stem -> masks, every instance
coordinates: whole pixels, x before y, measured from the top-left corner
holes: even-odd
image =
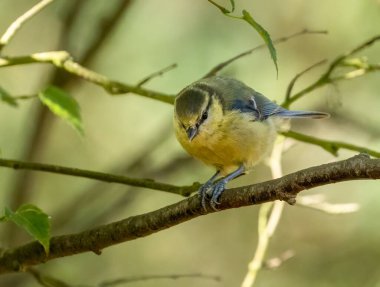
[[[51,4],[54,0],[43,0],[34,6],[29,10],[15,20],[7,29],[0,39],[0,52],[11,40],[22,26],[24,24],[39,12],[43,10],[47,5]]]
[[[200,184],[196,183],[190,186],[176,186],[168,184],[157,182],[151,179],[147,179],[131,178],[123,176],[92,171],[75,168],[65,167],[61,166],[37,163],[19,161],[15,160],[4,159],[0,159],[0,166],[16,169],[23,169],[39,171],[73,176],[94,179],[106,182],[110,182],[123,184],[138,187],[153,189],[181,195],[184,196],[188,196],[199,188]]]
[[[174,280],[182,278],[196,278],[216,281],[220,283],[221,279],[219,276],[209,275],[198,273],[194,273],[192,274],[182,274],[152,275],[130,276],[132,277],[121,278],[103,282],[99,284],[99,287],[107,287],[119,285],[127,283],[131,283],[134,282],[151,280],[164,279],[172,279]]]
[[[346,59],[356,53],[372,45],[376,42],[380,40],[380,35],[377,35],[358,46],[346,53],[335,58],[328,67],[324,74],[323,74],[313,83],[292,96],[288,92],[284,101],[281,105],[285,108],[289,108],[290,105],[312,91],[322,87],[328,84],[335,83],[341,80],[351,79],[357,77],[361,76],[367,73],[380,70],[380,65],[369,65],[366,67],[354,67],[354,70],[346,74],[339,76],[333,77],[331,76],[334,71],[338,67],[343,64]],[[289,85],[288,90],[291,89],[295,81],[299,78],[298,74],[295,79],[293,79]],[[310,68],[301,73],[301,75],[310,70]]]
[[[337,141],[331,141],[318,138],[299,133],[292,131],[285,132],[281,132],[282,135],[289,138],[292,138],[299,141],[308,143],[320,146],[322,148],[337,157],[339,149],[345,149],[358,152],[365,153],[374,157],[380,158],[380,152],[375,151],[367,148],[343,142]]]
[[[143,86],[144,85],[148,82],[154,78],[158,76],[162,76],[163,74],[176,68],[177,68],[177,64],[175,63],[164,68],[149,75],[144,78],[138,82],[136,86],[139,87]]]
[[[296,75],[291,81],[288,86],[285,97],[285,101],[289,101],[289,100],[291,96],[292,91],[296,81],[303,75],[308,72],[314,68],[323,64],[327,62],[327,60],[325,59],[318,62],[307,68],[301,72]]]
[[[36,53],[31,55],[14,57],[0,57],[0,67],[6,67],[23,64],[44,63],[52,64],[60,69],[84,79],[94,84],[102,87],[111,94],[119,94],[134,93],[149,98],[172,104],[174,103],[174,96],[149,90],[138,86],[129,85],[108,79],[107,77],[84,67],[72,60],[70,54],[65,51],[52,51],[48,52]]]

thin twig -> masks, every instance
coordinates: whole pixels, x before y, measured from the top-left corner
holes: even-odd
[[[27,271],[41,286],[46,287],[72,287],[72,286],[61,280],[53,277],[41,274],[39,271],[33,268],[28,268]]]
[[[349,51],[338,57],[333,60],[325,74],[321,77],[329,78],[332,73],[336,67],[340,65],[345,60],[349,57],[364,49],[368,48],[375,43],[380,40],[380,35],[375,36]]]
[[[166,279],[175,280],[187,278],[196,278],[215,281],[220,283],[221,279],[220,276],[211,275],[199,273],[190,273],[188,274],[173,274],[151,275],[130,276],[128,277],[115,279],[102,282],[96,285],[99,287],[106,287],[117,286],[117,285],[133,283],[141,281],[158,280]],[[43,274],[34,268],[28,268],[27,272],[32,275],[35,280],[43,287],[70,287],[74,286],[67,283],[61,280],[48,275]]]
[[[120,221],[98,227],[79,233],[52,237],[50,243],[50,254],[46,254],[42,246],[36,241],[8,250],[4,250],[0,256],[0,274],[21,271],[30,266],[39,264],[57,258],[90,251],[99,254],[101,250],[112,245],[146,236],[203,215],[216,212],[210,208],[206,212],[201,205],[199,197],[196,195],[179,202],[145,214],[130,217]],[[257,204],[277,200],[284,200],[294,204],[296,195],[303,190],[307,190],[316,187],[344,181],[363,179],[380,179],[380,159],[371,159],[366,155],[362,154],[342,161],[334,162],[298,171],[278,179],[243,187],[228,189],[221,195],[219,209],[222,210]]]
[[[308,72],[314,68],[319,66],[327,62],[327,59],[324,59],[314,64],[297,74],[291,81],[288,86],[285,97],[285,100],[287,100],[291,97],[291,93],[296,81],[303,75]]]
[[[356,212],[360,209],[359,203],[331,203],[327,202],[323,194],[315,194],[317,195],[305,196],[300,196],[297,200],[297,205],[315,210],[320,211],[324,213],[335,215],[346,214]]]
[[[15,20],[7,29],[0,39],[0,52],[11,40],[22,26],[24,24],[39,12],[43,10],[47,5],[51,4],[54,0],[42,0],[42,1],[38,3],[22,15]]]
[[[172,64],[164,68],[149,75],[144,78],[136,84],[137,87],[141,87],[142,86],[151,80],[156,77],[161,76],[165,73],[172,70],[177,67],[177,64],[175,63]]]
[[[201,78],[207,78],[213,76],[214,76],[221,70],[233,62],[243,57],[248,55],[257,50],[264,48],[266,48],[266,44],[262,44],[257,46],[239,54],[219,64],[213,68],[206,74]],[[301,31],[290,35],[278,38],[273,41],[273,44],[277,44],[285,42],[293,38],[304,35],[309,34],[327,34],[327,31],[313,30],[311,30],[305,29]]]
[[[199,188],[200,184],[196,183],[190,186],[176,186],[168,184],[157,182],[151,179],[130,178],[124,176],[104,173],[93,171],[54,165],[19,161],[15,160],[4,159],[0,159],[0,166],[9,168],[18,169],[23,169],[39,171],[74,176],[87,178],[94,179],[106,182],[110,182],[123,184],[137,187],[141,187],[164,191],[185,196],[188,196]]]
[[[380,64],[368,65],[364,67],[359,68],[355,66],[350,66],[355,69],[350,72],[345,74],[332,77],[332,75],[336,68],[343,64],[347,58],[360,51],[371,46],[376,42],[380,40],[380,35],[377,35],[351,50],[335,58],[328,67],[326,71],[313,83],[308,86],[292,96],[288,97],[284,101],[281,105],[286,108],[287,108],[293,103],[312,91],[313,91],[331,83],[335,83],[341,80],[351,79],[357,77],[362,76],[368,73],[376,71],[380,71]]]
[[[368,148],[355,145],[343,142],[337,141],[332,141],[318,138],[307,135],[292,131],[285,132],[281,132],[282,135],[286,137],[295,139],[295,140],[316,145],[321,147],[328,152],[337,157],[339,149],[345,149],[349,150],[368,154],[374,157],[380,158],[380,152],[372,150]]]
[[[211,280],[215,281],[220,282],[221,280],[220,276],[210,275],[199,273],[191,273],[189,274],[174,274],[154,275],[150,275],[132,276],[124,278],[116,279],[103,282],[98,285],[100,287],[108,287],[123,284],[133,283],[139,281],[143,281],[161,279],[168,279],[175,280],[185,278],[197,278]]]

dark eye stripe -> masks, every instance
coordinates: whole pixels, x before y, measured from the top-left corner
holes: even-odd
[[[208,98],[208,102],[206,107],[204,111],[201,114],[199,119],[198,120],[197,125],[199,126],[209,117],[204,117],[202,116],[206,113],[208,115],[210,107],[211,107],[212,101],[212,94],[210,94]]]

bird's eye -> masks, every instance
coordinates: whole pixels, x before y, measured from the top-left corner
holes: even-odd
[[[204,121],[205,120],[208,118],[208,113],[206,110],[202,115],[201,119]]]

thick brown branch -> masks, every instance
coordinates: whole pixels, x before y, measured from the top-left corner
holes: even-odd
[[[101,250],[109,246],[149,235],[205,214],[215,212],[212,210],[204,211],[197,196],[193,196],[174,204],[145,214],[130,217],[126,219],[79,233],[53,237],[51,241],[50,254],[46,255],[42,246],[35,241],[16,248],[4,251],[0,257],[0,273],[5,273],[21,271],[29,266],[36,265],[57,258],[90,251],[99,254]],[[257,204],[277,200],[285,200],[294,204],[294,198],[300,191],[324,185],[351,180],[366,179],[380,179],[380,159],[370,159],[367,155],[362,154],[345,160],[310,168],[293,173],[278,179],[243,187],[226,190],[221,198],[220,210]]]

